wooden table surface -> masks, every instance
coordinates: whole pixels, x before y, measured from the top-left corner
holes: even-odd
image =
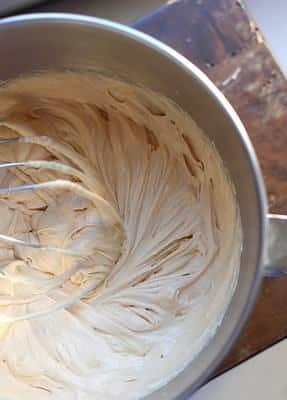
[[[161,40],[180,52],[204,71],[225,95],[239,114],[250,136],[258,156],[264,175],[268,196],[270,212],[287,214],[287,82],[266,45],[258,28],[248,14],[240,0],[179,0],[170,2],[153,13],[135,22],[133,26]],[[218,373],[237,364],[286,337],[287,333],[287,278],[265,278],[253,313],[235,346],[216,373]]]

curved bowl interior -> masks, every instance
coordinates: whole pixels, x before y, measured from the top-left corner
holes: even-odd
[[[241,266],[238,285],[230,306],[217,333],[208,345],[190,365],[165,386],[148,396],[149,400],[185,399],[204,381],[225,355],[238,335],[253,305],[260,280],[265,218],[265,194],[261,176],[253,150],[243,126],[232,108],[223,96],[206,77],[203,73],[175,52],[152,38],[120,25],[98,19],[65,14],[35,14],[30,16],[10,18],[0,21],[0,79],[5,80],[45,69],[86,68],[109,72],[136,84],[143,85],[172,99],[193,118],[215,144],[233,180],[236,190],[241,214],[244,239]]]

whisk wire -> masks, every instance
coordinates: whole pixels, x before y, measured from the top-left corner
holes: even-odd
[[[37,160],[6,162],[0,164],[0,170],[18,168],[28,168],[43,170],[53,170],[66,175],[73,177],[73,181],[66,179],[58,179],[42,182],[4,187],[0,188],[0,195],[8,194],[16,192],[58,189],[69,190],[89,200],[98,208],[102,209],[114,222],[120,229],[122,224],[122,220],[116,208],[103,197],[105,192],[101,184],[93,175],[89,176],[89,172],[93,172],[83,156],[75,155],[73,150],[54,140],[48,137],[42,136],[18,136],[20,137],[0,138],[0,144],[19,143],[25,143],[43,146],[57,154],[63,155],[66,160],[71,161],[72,166],[57,161]],[[80,264],[77,263],[64,272],[51,278],[50,284],[44,289],[34,294],[34,296],[11,298],[10,303],[6,296],[0,296],[0,303],[7,304],[24,304],[31,300],[36,300],[40,294],[47,295],[51,290],[64,284],[79,268],[82,261],[86,260],[91,256],[96,253],[108,258],[106,254],[99,249],[76,249],[64,248],[53,246],[22,240],[12,236],[0,234],[0,241],[7,242],[14,246],[23,246],[41,251],[52,252],[68,256],[79,257]],[[76,300],[87,294],[94,286],[98,279],[92,278],[77,289],[71,297],[49,306],[45,309],[35,312],[27,312],[20,316],[11,318],[7,317],[7,322],[19,321],[46,315],[52,311],[55,311],[69,306]],[[0,125],[15,128],[7,124],[1,123]],[[5,316],[0,315],[2,321]]]

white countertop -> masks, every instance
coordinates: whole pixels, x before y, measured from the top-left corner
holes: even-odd
[[[286,366],[287,354],[287,338],[277,344],[255,356],[211,381],[200,389],[192,398],[192,400],[283,400],[287,400],[287,370]]]

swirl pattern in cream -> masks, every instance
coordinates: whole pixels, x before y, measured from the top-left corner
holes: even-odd
[[[5,241],[0,241],[0,397],[11,400],[25,399],[92,400],[134,399],[142,396],[166,382],[195,357],[214,333],[221,321],[232,296],[237,280],[241,246],[240,218],[232,185],[214,147],[204,136],[191,118],[168,100],[150,91],[108,78],[86,73],[44,73],[7,83],[0,89],[0,137],[21,137],[20,141],[0,146],[0,162],[32,160],[34,165],[0,170],[1,186],[14,186],[32,183],[40,184],[37,190],[0,195],[0,233],[37,244],[64,249],[64,253],[30,248]],[[41,182],[52,182],[42,187]]]

